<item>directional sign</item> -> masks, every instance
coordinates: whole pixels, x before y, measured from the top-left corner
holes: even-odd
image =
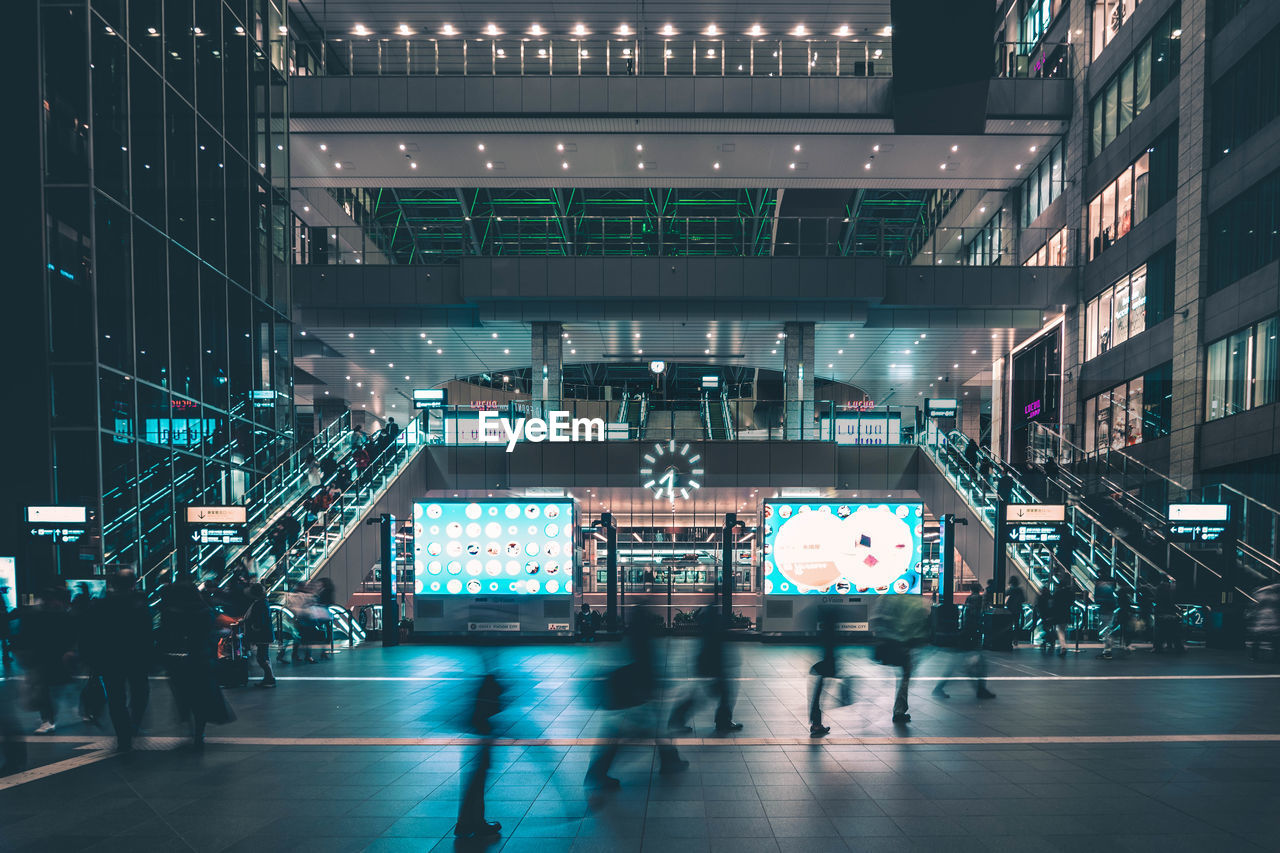
[[[413,404],[416,409],[439,409],[447,405],[448,396],[447,389],[414,389],[413,394]]]
[[[86,525],[88,521],[88,508],[83,506],[27,506],[26,511],[26,519],[29,524],[50,525]]]
[[[187,506],[186,511],[186,521],[190,524],[229,524],[242,525],[247,523],[247,508],[243,506]]]
[[[1230,509],[1228,504],[1170,504],[1168,510],[1168,536],[1170,541],[1196,543],[1215,543],[1227,536],[1230,520]]]
[[[940,418],[955,418],[957,413],[958,405],[958,400],[954,398],[940,399],[927,399],[927,413],[929,417]]]
[[[201,545],[242,545],[247,543],[247,527],[239,525],[234,526],[214,527],[201,527],[190,531],[191,542]]]
[[[1062,522],[1066,521],[1065,505],[1059,504],[1007,504],[1005,518],[1006,522],[1012,524],[1039,524],[1057,522]]]

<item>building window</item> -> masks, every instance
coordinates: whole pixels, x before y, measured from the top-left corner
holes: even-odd
[[[1166,363],[1142,375],[1085,401],[1084,430],[1084,450],[1102,452],[1117,450],[1168,434],[1172,405],[1172,364]]]
[[[1069,265],[1069,247],[1070,243],[1068,229],[1063,227],[1025,261],[1023,266],[1064,266]]]
[[[1092,359],[1165,319],[1167,308],[1172,296],[1173,248],[1172,244],[1154,255],[1143,264],[1087,302],[1085,313],[1085,360]]]
[[[1280,357],[1277,336],[1280,332],[1280,318],[1271,317],[1212,343],[1208,347],[1206,370],[1207,377],[1206,420],[1214,420],[1277,401],[1277,362]]]
[[[979,229],[976,235],[969,243],[966,248],[968,266],[987,266],[1000,265],[1003,252],[1002,245],[1002,212],[997,211],[995,215],[984,225]]]
[[[1132,164],[1089,202],[1089,228],[1087,238],[1088,260],[1093,260],[1146,218],[1148,214],[1170,199],[1176,190],[1176,126],[1167,131]]]
[[[1150,104],[1153,97],[1177,76],[1180,60],[1180,11],[1176,5],[1153,29],[1119,70],[1093,99],[1087,112],[1090,117],[1090,158],[1095,157],[1132,123]]]
[[[1212,7],[1213,33],[1215,34],[1219,32],[1248,4],[1249,0],[1213,0]]]
[[[1209,293],[1215,292],[1280,257],[1280,171],[1275,171],[1210,215],[1209,270]]]
[[[1021,226],[1026,228],[1047,209],[1052,202],[1062,193],[1065,185],[1065,140],[1060,140],[1048,153],[1025,180],[1021,190]]]
[[[1236,147],[1255,134],[1280,114],[1280,27],[1276,27],[1213,85],[1211,123],[1211,162],[1219,162]]]
[[[1048,30],[1052,22],[1056,9],[1060,4],[1054,0],[1030,0],[1020,22],[1020,51],[1028,54]]]

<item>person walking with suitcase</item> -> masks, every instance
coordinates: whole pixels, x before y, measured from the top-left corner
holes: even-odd
[[[258,686],[264,688],[275,688],[276,680],[270,662],[270,646],[274,639],[274,635],[270,609],[263,586],[259,583],[253,583],[248,588],[247,593],[250,600],[250,605],[243,618],[245,644],[254,649],[256,660],[263,673],[263,677]]]

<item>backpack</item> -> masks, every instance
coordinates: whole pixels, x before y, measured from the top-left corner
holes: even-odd
[[[1103,583],[1098,585],[1095,591],[1095,602],[1103,612],[1112,612],[1117,608],[1118,598],[1114,585],[1110,583]]]

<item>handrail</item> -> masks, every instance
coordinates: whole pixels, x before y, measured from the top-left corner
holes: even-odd
[[[704,391],[701,396],[700,405],[700,413],[703,424],[704,434],[707,439],[713,439],[713,430],[710,417],[709,401],[709,397],[708,393]]]
[[[1049,426],[1033,422],[1028,433],[1028,459],[1040,459],[1045,452],[1053,452],[1050,442],[1057,441],[1057,452],[1053,453],[1055,461],[1070,465],[1093,458],[1099,459],[1109,470],[1113,468],[1109,458],[1117,456],[1149,475],[1178,488],[1190,499],[1192,491],[1168,475],[1155,469],[1120,449],[1088,452]],[[1124,498],[1115,500],[1123,509],[1127,507],[1144,516],[1152,529],[1161,530],[1167,518],[1164,512],[1147,504],[1129,492],[1125,485],[1101,473],[1102,482]],[[1280,575],[1280,562],[1242,537],[1238,537],[1235,545],[1238,556],[1252,561],[1261,567],[1245,566],[1254,570],[1265,582],[1270,575]],[[1191,554],[1185,546],[1169,541],[1161,534],[1167,545],[1222,580],[1222,575]],[[1273,521],[1273,527],[1280,522],[1280,513],[1265,504],[1250,497],[1229,486],[1221,484],[1245,500],[1256,504],[1277,517]],[[1084,484],[1080,477],[1064,468],[1059,469],[1066,474],[1083,490]],[[1239,519],[1241,532],[1246,532],[1243,518]],[[1049,442],[1037,442],[1041,436],[1047,436]],[[1072,452],[1063,454],[1063,448],[1067,448]],[[1205,486],[1202,493],[1213,486]],[[1252,599],[1243,589],[1238,589],[1243,593]]]
[[[386,474],[402,450],[408,450],[400,469],[409,464],[428,442],[422,423],[423,413],[419,412],[402,430],[397,439],[382,449],[370,464],[369,471],[364,477],[358,477],[338,495],[328,512],[332,512],[339,525],[332,540],[328,523],[324,526],[320,555],[313,554],[311,544],[305,544],[299,562],[305,565],[308,579],[316,574],[344,541],[351,530],[377,502],[395,477],[389,477],[376,487],[367,482]],[[263,575],[263,584],[272,593],[277,592],[300,563],[290,566],[287,553]],[[354,510],[351,520],[344,522],[343,517],[348,510]],[[367,500],[361,497],[368,490]],[[410,450],[411,439],[414,443]]]
[[[736,430],[732,419],[728,401],[728,394],[727,389],[722,389],[720,398],[720,402],[725,425],[727,440],[734,440],[736,437]]]

